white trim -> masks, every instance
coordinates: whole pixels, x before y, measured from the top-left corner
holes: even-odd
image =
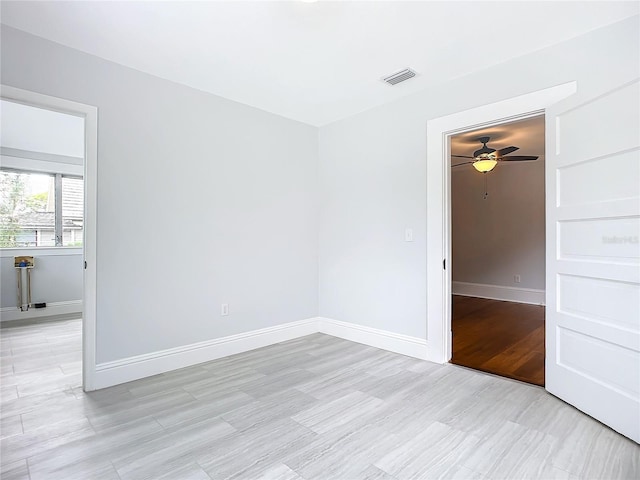
[[[174,370],[267,346],[318,332],[318,319],[314,318],[289,323],[183,346],[98,364],[94,381],[94,388],[99,389]]]
[[[0,155],[0,166],[3,168],[17,170],[27,172],[34,172],[52,174],[59,173],[63,175],[71,176],[82,177],[83,173],[83,166],[66,163],[55,163],[46,161],[6,155]]]
[[[427,122],[427,251],[427,338],[429,345],[430,359],[439,363],[447,363],[451,358],[451,277],[450,268],[443,269],[443,259],[451,259],[450,232],[450,136],[457,133],[537,115],[543,112],[545,108],[577,92],[577,83],[574,81],[502,101],[431,120]]]
[[[104,388],[190,366],[267,346],[319,332],[374,347],[428,361],[427,344],[424,339],[404,335],[346,322],[320,317],[314,317],[308,319],[182,346],[98,364],[93,385],[97,389]]]
[[[57,164],[57,165],[64,164],[69,164],[77,166],[82,169],[84,162],[84,158],[57,154],[32,151],[0,146],[0,156],[5,157],[10,157],[20,159],[41,161],[43,162]],[[56,170],[52,173],[58,173]]]
[[[452,294],[457,295],[482,298],[521,303],[539,305],[545,305],[545,290],[505,286],[452,281]]]
[[[87,266],[84,271],[83,294],[83,390],[88,391],[94,390],[95,386],[93,382],[95,373],[97,296],[96,290],[97,278],[97,171],[98,111],[97,107],[0,84],[0,96],[10,101],[78,116],[84,118],[85,132],[84,181],[84,237],[83,248],[84,256]]]
[[[428,360],[426,340],[396,333],[332,319],[320,317],[319,331],[323,333],[355,342],[424,360]]]
[[[30,255],[35,257],[40,256],[56,256],[79,255],[83,255],[83,249],[80,247],[2,247],[0,250],[0,258],[7,258],[24,255]]]
[[[78,314],[82,313],[82,300],[75,300],[71,301],[53,302],[47,304],[46,308],[39,308],[31,307],[26,311],[20,311],[20,309],[16,307],[4,307],[0,308],[0,323],[9,322],[19,320],[30,319],[58,315]]]

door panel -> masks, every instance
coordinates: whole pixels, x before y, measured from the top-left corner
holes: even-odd
[[[559,166],[575,163],[575,159],[589,160],[636,148],[638,144],[638,131],[640,131],[640,119],[637,113],[637,107],[640,103],[640,91],[637,86],[628,86],[618,89],[612,90],[565,111],[561,116],[557,117],[558,128],[561,132],[556,147],[563,150],[557,160]]]
[[[616,218],[609,217],[605,218],[574,219],[559,221],[559,239],[558,259],[580,260],[588,262],[614,262],[635,265],[639,263],[638,246],[634,239],[637,238],[637,233],[640,229],[640,218]]]
[[[584,204],[606,202],[633,198],[637,191],[637,180],[640,176],[640,151],[632,150],[609,156],[600,158],[590,161],[564,167],[558,170],[558,206],[563,207]],[[627,171],[627,174],[620,179],[619,170]],[[593,183],[594,178],[599,180]]]
[[[558,297],[558,312],[567,315],[582,318],[591,318],[595,321],[603,324],[618,327],[619,329],[640,330],[640,316],[628,315],[628,312],[640,305],[640,286],[636,284],[618,281],[591,278],[572,275],[558,275],[558,289],[561,293]]]
[[[573,97],[546,110],[547,251],[546,384],[547,390],[635,441],[640,442],[640,97],[640,83],[636,80],[592,98]]]
[[[640,355],[631,349],[619,348],[619,343],[605,341],[598,337],[587,334],[565,327],[566,323],[559,326],[557,339],[558,353],[557,361],[559,365],[587,378],[591,378],[608,388],[619,391],[631,398],[637,397],[639,392],[637,379],[640,375]],[[629,369],[616,368],[616,365],[629,365]]]

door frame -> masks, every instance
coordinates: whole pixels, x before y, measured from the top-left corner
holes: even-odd
[[[97,127],[98,111],[97,107],[0,84],[0,97],[7,100],[26,105],[51,110],[84,118],[85,149],[84,164],[84,225],[83,254],[85,265],[83,273],[83,298],[82,333],[82,378],[84,391],[90,391],[95,390],[96,353],[96,323],[97,295],[96,291],[97,279],[96,259],[97,255]]]
[[[452,356],[451,313],[451,270],[450,266],[451,252],[451,218],[450,137],[455,134],[544,114],[547,107],[577,92],[577,81],[572,81],[545,89],[427,121],[427,306],[427,359],[437,363],[448,363]],[[547,249],[554,246],[546,245]]]

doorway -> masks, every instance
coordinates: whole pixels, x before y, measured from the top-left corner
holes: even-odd
[[[431,120],[427,121],[427,243],[427,320],[427,359],[436,363],[448,363],[452,356],[451,315],[451,269],[447,267],[447,259],[451,259],[449,198],[450,192],[450,154],[448,138],[452,135],[484,127],[540,115],[550,106],[574,94],[577,89],[576,81],[564,84]]]
[[[7,144],[2,147],[2,167],[4,172],[10,173],[14,182],[48,186],[41,192],[30,192],[26,202],[30,215],[16,217],[16,235],[10,235],[15,244],[1,249],[3,264],[18,250],[28,249],[34,261],[33,271],[40,267],[41,291],[35,292],[28,310],[19,312],[18,322],[38,324],[39,317],[63,320],[60,329],[48,343],[60,343],[62,349],[71,355],[76,354],[80,360],[59,366],[63,373],[67,371],[75,386],[81,386],[86,391],[93,390],[95,368],[96,270],[97,138],[97,109],[91,106],[3,85],[0,92],[3,104],[16,111],[16,119],[23,117],[32,127],[30,133],[37,131],[37,121],[52,120],[73,128],[61,127],[61,131],[44,133],[38,140],[33,134],[30,141],[43,140],[62,149],[74,142],[64,135],[70,132],[79,137],[73,151],[53,152],[36,144],[21,146]],[[63,287],[71,287],[65,282],[56,283],[52,276],[46,284],[53,288],[45,294],[54,301],[35,298],[35,294],[43,294],[45,276],[59,270],[61,261],[78,275],[71,288],[63,292]],[[48,220],[54,217],[52,230],[47,224],[33,230],[34,225],[19,223],[28,220]],[[59,300],[56,296],[67,295],[71,291],[81,299]],[[76,338],[78,344],[66,345],[67,337]],[[73,316],[82,318],[75,324],[68,323]],[[45,315],[40,315],[36,308],[48,310]],[[47,322],[47,336],[52,326]],[[3,310],[3,321],[9,316]],[[55,347],[51,346],[52,354],[56,355]],[[4,111],[3,122],[7,119]]]
[[[450,137],[451,166],[450,205],[451,218],[452,363],[542,386],[544,379],[545,215],[545,115],[540,115],[455,134]],[[476,163],[479,158],[485,163]]]
[[[571,82],[429,121],[427,127],[427,321],[428,359],[442,364],[451,360],[450,301],[451,274],[445,263],[449,257],[449,213],[446,209],[449,192],[449,164],[448,137],[460,132],[513,120],[528,112],[545,112],[546,124],[546,275],[545,390],[638,442],[638,348],[633,336],[616,327],[637,312],[637,247],[638,189],[637,174],[639,81],[630,74],[621,78],[611,77],[596,87],[587,86],[577,94],[577,82]],[[610,242],[612,228],[622,238],[633,239],[627,243]],[[582,188],[586,185],[597,185],[600,189]],[[603,143],[602,137],[617,140]]]

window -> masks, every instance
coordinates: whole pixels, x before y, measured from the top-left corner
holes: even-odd
[[[58,174],[35,173],[17,170],[0,170],[0,247],[25,247],[82,246],[83,238],[83,217],[84,195],[82,178]]]

